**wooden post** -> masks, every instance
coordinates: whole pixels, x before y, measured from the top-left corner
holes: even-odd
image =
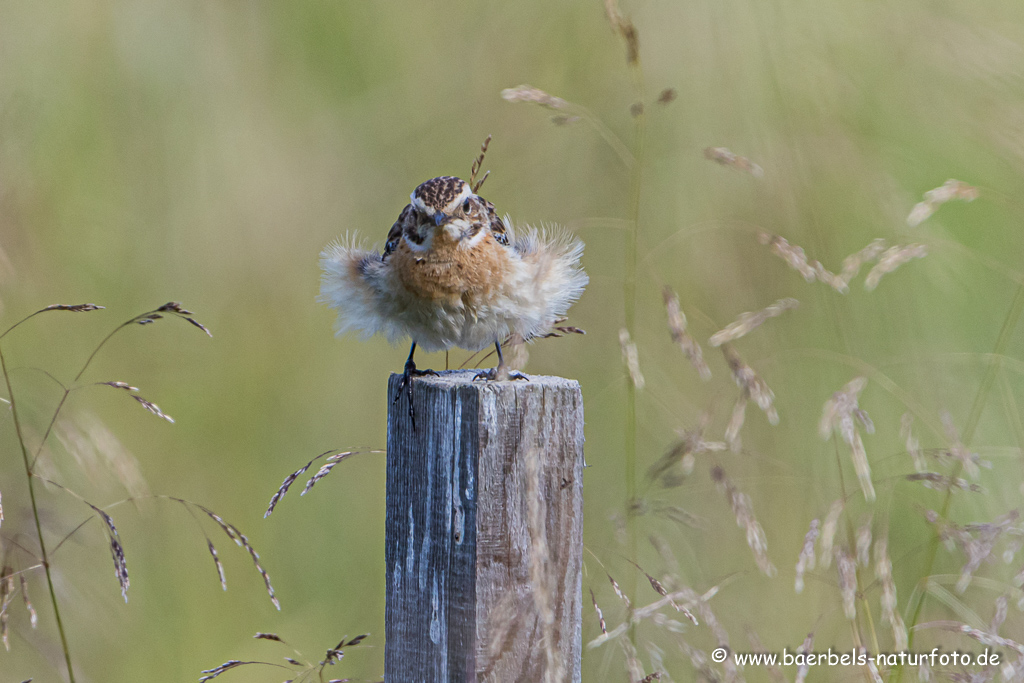
[[[530,381],[472,382],[475,371],[451,371],[415,379],[416,433],[411,427],[406,396],[392,403],[401,375],[391,374],[388,391],[385,680],[389,683],[580,682],[582,632],[581,611],[583,416],[582,396],[578,382],[555,377],[531,376]]]

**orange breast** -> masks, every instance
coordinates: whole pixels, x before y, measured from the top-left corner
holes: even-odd
[[[508,255],[504,247],[496,243],[490,234],[471,250],[459,249],[458,244],[443,240],[437,240],[428,252],[414,252],[403,242],[389,258],[389,264],[406,290],[415,296],[429,300],[446,299],[486,298],[489,293],[501,284],[508,270]]]

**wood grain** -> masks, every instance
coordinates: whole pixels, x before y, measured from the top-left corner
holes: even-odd
[[[580,681],[581,611],[583,418],[582,396],[578,382],[555,377],[531,376],[529,382],[473,382],[474,371],[452,371],[415,380],[416,433],[412,429],[405,396],[392,403],[401,375],[393,374],[389,382],[387,481],[385,679],[390,683]]]

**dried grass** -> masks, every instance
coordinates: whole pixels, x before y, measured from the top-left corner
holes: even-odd
[[[112,517],[105,509],[87,500],[70,488],[40,475],[48,461],[39,459],[47,449],[47,442],[54,429],[67,450],[91,477],[101,470],[113,472],[118,482],[128,490],[131,501],[149,496],[135,460],[103,425],[94,419],[83,424],[76,421],[60,420],[62,411],[71,392],[95,385],[104,385],[126,392],[149,412],[173,422],[156,404],[136,394],[137,388],[124,381],[80,383],[81,379],[99,353],[118,332],[131,326],[150,324],[165,317],[180,317],[210,336],[210,331],[177,302],[171,302],[156,309],[133,317],[117,326],[94,347],[70,382],[62,381],[44,369],[37,369],[61,388],[62,393],[40,438],[34,439],[32,449],[28,446],[26,435],[34,431],[32,427],[22,423],[4,354],[0,351],[0,366],[8,394],[4,402],[9,406],[24,466],[38,555],[17,541],[16,546],[39,560],[34,567],[43,569],[68,679],[75,683],[75,670],[54,584],[52,554],[88,523],[88,519],[77,526],[54,545],[48,544],[41,520],[46,513],[41,514],[35,491],[36,482],[41,482],[69,495],[87,505],[103,525],[122,597],[127,603],[130,580],[124,547]],[[53,304],[26,316],[0,334],[1,339],[37,315],[51,311],[79,313],[103,310],[102,306],[90,304]],[[7,603],[0,614],[0,627],[5,645],[9,645],[8,609],[10,597],[14,591],[13,574],[5,571],[3,602]],[[29,595],[28,583],[23,573],[19,578],[23,601],[32,629],[38,625],[38,615]],[[223,573],[211,543],[210,548],[223,581]]]
[[[858,527],[855,536],[855,541],[856,561],[858,567],[865,567],[869,566],[871,562],[870,557],[872,538],[872,520],[870,516]]]
[[[940,491],[960,490],[981,493],[985,490],[979,485],[971,483],[964,479],[938,473],[925,471],[906,475],[905,480],[911,481],[921,482],[925,487]]]
[[[847,285],[856,277],[863,265],[874,262],[887,249],[887,244],[884,239],[878,238],[873,240],[862,249],[848,256],[844,259],[839,277],[842,282]]]
[[[841,500],[836,500],[831,505],[822,527],[820,538],[820,547],[819,551],[820,565],[824,568],[830,567],[832,558],[834,542],[840,516],[844,509],[844,502]]]
[[[81,411],[57,421],[53,433],[65,452],[73,458],[80,472],[85,475],[92,484],[102,490],[110,488],[111,482],[119,485],[133,498],[143,498],[149,495],[149,488],[137,458],[117,437],[106,423],[90,412]]]
[[[919,442],[912,432],[913,418],[912,413],[908,412],[901,417],[900,428],[900,436],[905,439],[905,447],[913,462],[916,471],[919,473],[926,471],[926,465],[921,451]]]
[[[629,639],[622,638],[617,641],[624,653],[629,680],[632,683],[639,682],[645,678],[645,671],[639,659],[635,647]]]
[[[641,566],[630,560],[631,564],[644,574],[652,588],[657,593],[668,600],[668,602],[677,612],[681,612],[692,624],[697,625],[698,621],[691,611],[684,606],[680,606],[674,601],[669,592],[660,581],[645,571]]]
[[[525,488],[527,515],[527,525],[530,540],[529,573],[533,601],[540,625],[545,658],[544,683],[556,683],[563,680],[565,674],[562,659],[557,648],[558,636],[555,631],[555,614],[553,581],[549,571],[549,549],[546,530],[546,512],[541,484],[541,453],[535,448],[528,451],[525,458]]]
[[[471,171],[469,183],[474,194],[478,193],[489,175],[490,171],[485,172],[477,183],[476,177],[481,168],[489,145],[492,139],[492,135],[488,135],[482,144],[480,154],[474,161],[471,167]]]
[[[958,461],[967,475],[972,479],[978,479],[980,472],[979,467],[982,463],[978,454],[968,450],[961,440],[957,429],[949,412],[943,412],[940,417],[949,443],[949,454]]]
[[[135,400],[144,408],[151,413],[171,423],[174,423],[174,419],[162,412],[159,406],[138,395],[133,395],[131,398]]]
[[[747,543],[754,555],[758,568],[767,576],[772,577],[778,572],[767,555],[767,541],[762,527],[754,515],[751,501],[748,495],[741,492],[727,476],[721,466],[714,466],[711,472],[712,479],[722,493],[726,495],[736,520],[737,525],[745,530]]]
[[[123,599],[128,602],[127,592],[130,585],[125,555],[117,530],[110,515],[100,508],[86,501],[85,503],[99,516],[107,533],[115,569],[115,574],[120,586]]]
[[[680,307],[678,297],[672,289],[666,286],[663,290],[663,297],[668,317],[668,326],[673,342],[677,344],[684,355],[697,371],[702,380],[707,381],[711,380],[711,372],[704,360],[701,346],[687,332],[687,320]]]
[[[732,412],[724,433],[724,438],[731,451],[738,454],[742,448],[742,440],[740,436],[740,432],[745,421],[745,412],[747,403],[749,399],[749,391],[743,391],[737,399],[733,407]]]
[[[807,257],[802,247],[792,245],[782,236],[770,234],[765,232],[758,232],[758,239],[761,244],[768,246],[770,251],[783,260],[793,269],[798,271],[808,283],[815,282],[817,275],[814,267],[808,263]]]
[[[901,615],[897,609],[897,597],[896,588],[892,574],[892,563],[888,553],[887,538],[883,536],[875,541],[874,549],[875,575],[881,585],[882,593],[880,601],[883,619],[889,624],[894,636],[894,650],[901,652],[908,648],[908,634]]]
[[[756,178],[762,178],[764,174],[763,168],[749,159],[749,158],[735,154],[725,147],[709,147],[704,150],[704,155],[706,159],[714,161],[722,165],[736,169],[749,174]]]
[[[673,632],[683,632],[683,625],[678,622],[669,622],[659,611],[671,605],[678,605],[693,614],[694,610],[706,618],[710,615],[710,621],[715,619],[707,603],[717,594],[719,587],[715,586],[701,594],[696,593],[693,589],[684,586],[653,602],[627,611],[627,619],[619,625],[587,643],[586,648],[592,649],[614,640],[621,638],[628,633],[631,627],[649,620],[659,625],[672,626]],[[695,615],[690,624],[700,625]]]
[[[274,590],[268,573],[261,564],[260,557],[247,538],[239,529],[225,520],[219,515],[205,506],[181,499],[171,498],[186,505],[194,507],[204,513],[218,525],[231,540],[247,551],[253,561],[256,569],[263,579],[267,593],[276,609],[280,611],[281,607]],[[220,567],[218,562],[218,571]]]
[[[673,88],[665,88],[658,94],[657,103],[662,105],[666,105],[674,101],[678,95],[677,91]]]
[[[845,616],[848,620],[852,621],[856,619],[857,573],[855,560],[846,549],[840,546],[836,548],[835,553],[839,587]]]
[[[600,631],[602,635],[607,636],[608,631],[604,616],[602,611],[598,605],[593,589],[590,589],[590,594],[593,606],[598,619]]]
[[[988,631],[993,634],[997,634],[1004,623],[1006,619],[1008,611],[1008,597],[1005,595],[999,595],[996,600],[994,612],[990,622]]]
[[[779,416],[774,406],[774,394],[767,384],[743,359],[730,344],[722,344],[721,349],[735,381],[741,390],[741,399],[749,398],[754,400],[757,405],[766,415],[771,425],[777,425],[779,421]],[[742,426],[742,418],[738,422]],[[727,443],[731,440],[726,438]]]
[[[866,377],[856,377],[845,385],[840,391],[834,393],[824,406],[822,417],[819,424],[819,435],[824,439],[828,439],[834,432],[838,432],[851,451],[851,457],[865,500],[873,501],[876,495],[871,477],[870,467],[862,438],[855,424],[859,422],[867,434],[874,434],[874,425],[867,413],[859,407],[859,396],[868,383]]]
[[[696,456],[707,453],[724,451],[730,446],[725,442],[705,440],[704,435],[710,423],[710,415],[706,413],[701,415],[697,427],[692,430],[677,430],[679,440],[667,451],[665,455],[649,468],[648,475],[652,480],[656,480],[665,488],[672,488],[680,485],[692,472],[696,463]]]
[[[261,663],[252,661],[229,660],[211,669],[204,670],[200,673],[206,674],[199,679],[199,683],[205,683],[217,677],[221,674],[241,666]]]
[[[215,564],[215,566],[222,589],[226,591],[227,589],[225,573],[217,551],[214,545],[210,539],[207,539],[208,550],[210,553]]]
[[[498,603],[494,606],[489,615],[489,623],[491,627],[490,638],[486,650],[487,655],[479,677],[483,680],[490,680],[494,668],[507,650],[510,639],[519,625],[522,616],[517,604],[519,599],[515,591],[511,591],[504,594]]]
[[[923,244],[895,245],[883,252],[878,261],[868,274],[865,280],[864,286],[867,291],[871,291],[875,289],[883,276],[894,271],[902,265],[912,260],[925,257],[928,252],[927,246]]]
[[[799,301],[792,298],[783,298],[759,311],[741,313],[735,321],[711,336],[708,343],[713,347],[718,347],[725,343],[734,341],[750,333],[769,319],[780,315],[786,311],[799,307]]]
[[[1024,656],[1024,644],[1009,638],[1004,638],[960,622],[944,620],[917,624],[916,630],[937,629],[962,634],[982,644],[992,648],[1006,648]]]
[[[745,629],[748,641],[753,653],[766,653],[768,652],[757,633],[752,626],[747,625]],[[774,683],[784,683],[786,679],[778,665],[773,663],[767,666],[768,672]]]
[[[640,369],[639,363],[638,352],[636,345],[631,339],[629,331],[625,328],[621,328],[619,332],[619,339],[623,362],[628,371],[631,381],[637,390],[642,390],[645,385],[645,379]]]
[[[622,14],[618,4],[618,0],[605,0],[605,6],[606,16],[614,32],[622,38],[626,47],[626,59],[627,65],[634,66],[639,63],[639,39],[637,30],[631,21]]]
[[[617,581],[609,574],[606,575],[616,595],[624,604],[627,610],[630,610],[632,607],[631,603],[627,595],[622,590]]]
[[[858,274],[862,266],[872,262],[876,262],[866,277],[864,287],[869,292],[876,288],[884,275],[892,272],[908,261],[927,256],[927,245],[919,244],[896,245],[888,248],[884,239],[875,239],[859,251],[855,252],[844,259],[841,272],[836,276],[818,261],[809,261],[803,248],[792,244],[783,237],[763,232],[758,232],[758,240],[769,248],[771,252],[783,260],[792,268],[800,273],[808,283],[819,281],[830,286],[839,293],[846,294],[849,290],[849,284]]]
[[[24,605],[27,612],[29,614],[30,626],[33,629],[37,628],[38,622],[38,615],[31,601],[29,593],[28,582],[26,576],[25,571],[21,571],[19,575],[20,586]]]
[[[536,104],[554,110],[560,110],[568,108],[568,104],[565,100],[551,95],[538,88],[524,84],[512,88],[508,88],[501,91],[501,97],[509,102],[516,103],[520,102]]]
[[[38,312],[60,310],[74,312],[86,312],[98,310],[103,310],[105,307],[89,303],[85,304],[70,305],[60,304],[54,304],[46,307]]]
[[[933,214],[943,204],[949,201],[958,200],[968,202],[972,201],[980,196],[979,189],[955,179],[949,179],[941,186],[925,192],[923,201],[914,206],[906,220],[908,226],[915,227],[919,225]]]
[[[314,485],[330,473],[337,464],[352,456],[364,453],[384,453],[385,451],[377,449],[349,450],[342,450],[332,449],[318,455],[297,470],[287,476],[272,497],[263,518],[269,517],[297,479],[310,469],[314,463],[323,458],[328,459],[307,482],[301,494],[303,496],[312,489]]]
[[[808,571],[815,569],[815,558],[814,547],[819,535],[819,520],[816,518],[811,521],[808,532],[806,533],[804,541],[796,566],[795,575],[795,592],[799,594],[803,591],[804,585],[804,574]]]
[[[808,633],[801,645],[797,648],[797,653],[807,654],[812,651],[814,640],[814,631]],[[797,672],[793,683],[804,683],[811,667],[805,663],[798,666]]]
[[[15,592],[14,575],[13,567],[5,564],[0,569],[0,640],[3,643],[5,650],[10,651],[9,629],[10,607]]]
[[[815,545],[820,542],[820,564],[826,568],[836,559],[840,599],[857,641],[866,618],[857,619],[858,581],[858,566],[867,567],[872,546],[882,620],[889,624],[897,651],[906,648],[908,635],[896,599],[896,589],[884,526],[867,515],[855,530],[850,518],[837,548],[838,526],[850,494],[844,490],[823,517],[814,518],[805,534],[796,567],[795,591],[801,592],[806,574],[816,566]],[[712,346],[723,345],[723,354],[740,391],[724,429],[724,441],[705,440],[706,423],[682,433],[650,475],[668,487],[683,481],[666,473],[692,474],[700,454],[730,449],[739,453],[747,403],[753,399],[773,424],[778,422],[773,391],[729,345],[796,302],[788,298],[762,311],[746,314],[708,340]],[[634,683],[648,683],[668,675],[659,664],[647,675],[632,642],[624,633],[643,621],[672,634],[697,623],[694,608],[718,643],[728,644],[728,632],[709,607],[707,596],[698,596],[690,588],[674,591],[671,578],[658,579],[633,562],[662,599],[636,608],[609,573],[609,582],[627,610],[624,625],[610,631],[592,590],[591,596],[603,641],[617,639],[625,655],[629,676]],[[910,260],[926,254],[922,244],[889,246],[879,238],[844,259],[837,274],[782,237],[763,234],[764,244],[809,282],[820,282],[843,294],[864,268],[870,267],[864,289],[876,289],[882,278]],[[867,380],[860,376],[826,402],[821,423],[826,438],[838,433],[849,449],[865,501],[876,499],[862,433],[873,433],[873,423],[857,402]],[[981,492],[979,462],[944,415],[948,445],[942,455],[964,469],[966,480],[953,473],[929,472],[908,412],[900,433],[916,473],[897,473],[889,479],[898,489],[902,478],[948,493],[959,490]],[[943,512],[929,517],[938,536],[961,550],[966,558],[957,587],[961,593],[973,583],[975,573],[995,556],[997,543],[1016,531],[1016,510],[990,522],[963,525],[946,520]],[[543,620],[542,648],[551,646],[551,607],[543,558],[547,548],[544,513],[540,502],[540,466],[528,461],[527,523],[531,533],[531,574],[535,605]],[[768,559],[764,531],[753,514],[751,501],[716,465],[711,468],[712,479],[727,499],[762,572],[770,576],[775,570]],[[987,630],[955,621],[917,624],[917,630],[932,628],[960,634],[986,645],[1023,653],[1018,642],[997,634],[1006,620],[1008,597],[1000,595]],[[688,333],[677,295],[666,289],[664,296],[671,336],[704,381],[712,377],[699,345]],[[502,91],[507,101],[532,103],[554,111],[553,123],[566,126],[584,119],[575,105],[529,85]],[[305,482],[303,496],[342,460],[361,451],[327,451],[288,476],[271,499],[265,517],[270,515],[295,481],[320,461],[320,468]],[[928,218],[942,203],[955,199],[972,201],[979,190],[953,180],[928,192],[906,221],[913,226]],[[625,41],[627,64],[637,68],[640,59],[638,31],[613,0],[607,0],[605,10],[612,29]],[[723,680],[703,649],[680,637],[678,648],[705,680]],[[704,155],[717,163],[761,178],[763,171],[757,164],[724,148],[707,148]],[[112,518],[99,508],[94,508],[106,528],[123,594],[127,597],[127,569]],[[250,553],[276,605],[269,578],[246,537],[216,514],[202,508],[230,538]],[[619,340],[633,387],[644,388],[636,346],[627,332]],[[176,315],[209,334],[209,330],[178,305],[170,304],[133,321],[142,326]],[[130,393],[135,401],[157,416],[172,421],[154,403],[133,394],[139,390],[121,381],[103,383]],[[657,503],[651,506],[662,515],[690,525],[695,516],[675,506]],[[232,660],[204,672],[203,682],[252,662]],[[477,191],[488,176],[477,179],[490,136],[471,169],[470,182]],[[669,621],[658,611],[670,606],[689,615],[690,624]],[[89,311],[101,308],[90,304],[56,305],[43,310]],[[206,540],[221,583],[225,587],[224,570],[212,541]],[[327,651],[321,666],[340,660],[346,641]],[[661,537],[651,541],[668,564],[671,549]],[[675,90],[665,88],[657,98],[657,104],[667,104],[677,97]],[[637,118],[645,115],[645,102],[634,101],[629,112]],[[961,672],[942,673],[952,680],[982,680]],[[886,415],[878,415],[880,436],[891,427]],[[810,652],[815,638],[811,631],[798,651]],[[765,649],[751,628],[747,637],[756,650]],[[255,638],[284,643],[278,635],[258,633]],[[20,575],[24,599],[33,615],[24,576]],[[881,681],[881,673],[871,668],[863,677]],[[795,675],[802,682],[810,670],[802,665]],[[725,680],[739,680],[739,672],[726,670]],[[5,587],[11,579],[11,569],[3,569]],[[301,667],[300,659],[288,657],[288,664]],[[870,595],[871,585],[860,585],[861,593]],[[783,680],[778,669],[769,671],[774,679]],[[553,655],[545,651],[550,674]],[[565,327],[557,332],[572,333],[578,329]],[[1003,670],[1004,679],[1019,672]],[[791,537],[804,529],[789,529]],[[1024,584],[1024,569],[1016,579]]]

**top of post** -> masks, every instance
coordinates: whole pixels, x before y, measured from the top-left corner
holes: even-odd
[[[525,386],[536,386],[558,388],[575,388],[579,386],[579,381],[556,376],[540,375],[527,375],[528,380],[518,380],[496,381],[480,379],[473,380],[480,371],[477,369],[438,371],[438,376],[428,375],[417,377],[413,380],[418,387],[428,385],[439,388],[453,388],[459,386],[472,385],[482,387],[506,387],[510,385]],[[390,380],[395,381],[401,378],[401,373],[392,373]]]

